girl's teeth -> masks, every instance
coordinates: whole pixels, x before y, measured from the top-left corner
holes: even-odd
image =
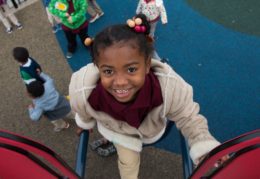
[[[116,90],[117,93],[127,93],[129,91],[127,90]]]

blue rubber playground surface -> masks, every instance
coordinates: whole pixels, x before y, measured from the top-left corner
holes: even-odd
[[[201,108],[201,112],[208,120],[210,130],[215,137],[222,142],[248,131],[260,128],[260,36],[250,33],[242,32],[233,28],[228,27],[203,15],[186,1],[180,0],[163,1],[166,8],[169,22],[165,26],[158,24],[156,32],[157,41],[155,45],[158,52],[161,57],[168,58],[172,67],[189,83],[194,87],[194,100],[200,104]],[[114,0],[99,0],[98,2],[106,14],[94,23],[89,25],[89,35],[93,36],[105,27],[112,24],[123,23],[134,15],[138,1],[126,0],[122,1]],[[77,51],[73,57],[67,61],[74,72],[91,61],[88,52],[79,41]],[[165,140],[156,145],[161,148],[179,153],[180,147],[178,135],[175,129]],[[62,31],[57,32],[57,38],[65,55],[66,47],[67,42]]]

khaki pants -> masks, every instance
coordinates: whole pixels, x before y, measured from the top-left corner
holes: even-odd
[[[18,19],[16,17],[13,13],[11,13],[9,8],[5,3],[4,6],[3,4],[1,8],[0,6],[0,21],[2,21],[2,22],[6,28],[6,29],[10,29],[12,26],[8,19],[9,18],[11,22],[15,25],[19,25]],[[4,8],[4,12],[3,10]]]
[[[122,179],[138,179],[139,170],[140,164],[140,153],[126,148],[120,145],[116,144],[114,144],[117,150],[118,158],[118,166],[121,178]]]
[[[87,11],[90,15],[92,17],[96,16],[97,14],[101,14],[103,12],[99,5],[97,4],[96,0],[87,0],[88,6]]]

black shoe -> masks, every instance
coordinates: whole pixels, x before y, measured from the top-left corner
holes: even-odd
[[[101,139],[98,139],[89,144],[91,149],[94,151],[96,150],[103,145],[105,145],[109,142],[105,139],[103,138],[99,138]]]
[[[170,64],[169,61],[169,59],[167,58],[162,58],[161,62],[164,63]]]
[[[74,54],[68,51],[66,55],[66,59],[67,57],[68,59],[72,58],[73,55]]]
[[[104,145],[97,148],[97,151],[98,155],[102,156],[103,157],[107,157],[112,155],[116,153],[116,149],[114,145],[112,144],[114,143],[109,142],[109,143]]]

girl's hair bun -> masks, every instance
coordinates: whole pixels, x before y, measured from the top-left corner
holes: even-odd
[[[134,20],[130,19],[127,20],[127,24],[131,29],[132,27],[134,31],[138,33],[144,33],[146,32],[146,28],[143,24],[142,26],[142,19],[140,18],[135,18]]]
[[[84,44],[87,46],[90,46],[92,44],[93,40],[92,38],[88,37],[84,40]]]
[[[128,23],[126,24],[136,32],[139,33],[149,34],[150,30],[150,26],[145,15],[143,14],[139,14],[134,17],[132,18],[134,19],[128,19],[126,23]]]

